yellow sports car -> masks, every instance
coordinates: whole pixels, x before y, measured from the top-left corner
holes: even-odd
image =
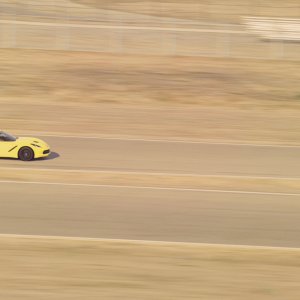
[[[25,161],[30,161],[37,158],[47,157],[50,153],[50,149],[48,145],[43,141],[37,138],[27,137],[15,137],[7,133],[0,131],[0,157],[5,158],[16,158]]]

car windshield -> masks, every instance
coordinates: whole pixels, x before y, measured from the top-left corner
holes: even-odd
[[[2,131],[0,131],[0,141],[15,141],[18,139],[12,135],[9,134]]]

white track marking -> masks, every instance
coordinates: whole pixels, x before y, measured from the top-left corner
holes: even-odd
[[[216,193],[238,194],[261,195],[284,196],[300,196],[300,193],[288,193],[272,192],[254,191],[232,190],[226,190],[208,189],[186,188],[165,187],[143,186],[118,185],[98,184],[71,183],[51,182],[26,181],[5,180],[0,180],[0,184],[17,184],[38,185],[42,185],[73,186],[86,187],[105,188],[128,189],[151,190],[179,191],[188,192]]]
[[[235,30],[213,29],[202,29],[196,28],[164,27],[144,26],[112,25],[106,25],[86,24],[62,23],[40,22],[21,21],[11,20],[0,20],[0,23],[5,24],[25,25],[36,26],[60,27],[83,28],[92,28],[107,29],[138,30],[157,31],[161,31],[184,32],[196,32],[219,33],[223,33],[244,34],[248,33],[244,30]]]
[[[143,240],[121,239],[98,238],[86,237],[57,236],[37,235],[8,234],[0,234],[0,238],[13,238],[28,239],[59,240],[72,241],[93,242],[116,243],[121,243],[126,244],[130,243],[140,245],[174,246],[211,247],[217,247],[236,248],[253,250],[257,249],[258,250],[276,250],[281,251],[283,250],[300,251],[300,248],[294,247],[284,247],[264,246],[250,245],[228,244],[220,244],[189,242],[181,242],[165,241]]]
[[[77,169],[50,168],[41,168],[19,167],[0,167],[0,170],[27,171],[40,171],[45,172],[45,171],[61,173],[69,172],[74,173],[102,174],[106,174],[107,173],[111,174],[132,175],[141,175],[158,176],[191,177],[209,178],[236,179],[248,179],[283,180],[292,180],[296,181],[300,180],[300,178],[296,177],[287,177],[265,176],[259,176],[237,175],[233,175],[219,174],[221,175],[213,174],[206,174],[184,173],[179,173],[157,172],[131,171],[115,170],[99,170]]]
[[[237,146],[258,147],[281,148],[300,148],[300,145],[276,144],[267,144],[254,142],[252,143],[239,141],[227,140],[195,140],[173,139],[146,138],[140,137],[114,137],[94,136],[90,136],[68,135],[59,135],[43,133],[37,133],[23,134],[21,136],[27,136],[34,135],[42,137],[68,138],[77,139],[90,139],[109,140],[126,141],[147,142],[170,143],[196,144],[216,145]]]

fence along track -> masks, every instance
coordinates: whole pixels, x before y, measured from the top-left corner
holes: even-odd
[[[22,14],[25,10],[20,10],[20,6],[13,14],[0,11],[0,48],[17,48],[55,50],[88,51],[114,53],[162,55],[201,56],[243,58],[300,60],[300,43],[294,43],[299,40],[299,19],[251,17],[240,18],[240,25],[236,24],[209,22],[202,20],[197,21],[183,20],[144,16],[135,14],[100,10],[95,14],[86,14],[89,20],[83,18],[79,7],[59,7],[53,6],[54,15],[48,15],[52,8],[47,5],[47,11],[39,13],[39,9],[32,10],[32,14]],[[267,41],[277,41],[272,44]]]

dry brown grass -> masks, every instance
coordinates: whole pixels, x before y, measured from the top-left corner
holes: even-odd
[[[192,105],[204,107],[215,106],[255,108],[298,108],[300,103],[299,72],[300,62],[262,61],[206,58],[145,56],[131,55],[117,55],[73,52],[62,52],[19,50],[0,50],[0,74],[1,94],[0,99],[19,98],[24,102],[34,99],[47,100],[61,102],[100,103],[166,105]]]
[[[0,50],[0,81],[1,89],[0,102],[1,106],[0,115],[1,119],[0,128],[14,131],[18,134],[41,131],[62,134],[75,134],[160,137],[167,138],[218,139],[288,143],[300,143],[300,122],[299,118],[300,92],[298,82],[300,83],[299,62],[264,61],[199,58],[97,54],[98,53],[21,50]]]
[[[122,172],[111,172],[107,171],[90,173],[83,170],[74,172],[73,170],[69,171],[63,170],[48,170],[30,169],[18,170],[7,168],[0,168],[0,176],[1,180],[10,180],[24,182],[28,181],[35,182],[47,182],[73,184],[103,185],[144,187],[146,186],[164,188],[199,189],[236,190],[244,190],[255,192],[292,193],[300,194],[300,179],[264,178],[243,178],[239,177],[188,175],[153,174]]]
[[[151,299],[204,299],[208,300],[229,299],[292,300],[299,299],[300,254],[299,250],[277,249],[261,249],[237,247],[169,244],[149,244],[128,242],[98,241],[85,241],[50,239],[10,238],[2,236],[0,252],[0,297],[7,300],[22,299],[121,299],[128,300],[137,299],[142,300]]]

